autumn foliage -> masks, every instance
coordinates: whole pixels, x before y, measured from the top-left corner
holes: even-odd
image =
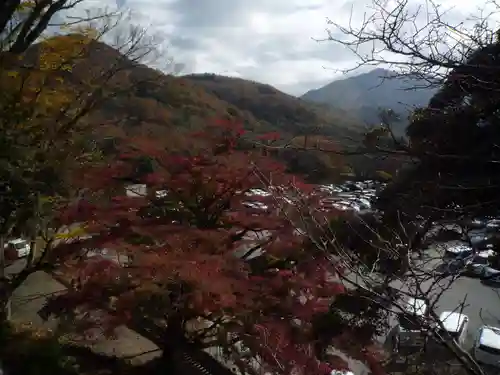
[[[59,314],[72,314],[76,325],[86,328],[97,326],[106,331],[118,325],[147,320],[168,329],[170,344],[185,340],[207,346],[220,346],[239,368],[250,370],[260,358],[261,366],[279,374],[290,374],[294,368],[298,374],[327,374],[334,368],[346,367],[342,360],[333,356],[324,364],[317,359],[311,321],[319,315],[328,312],[331,301],[345,290],[336,277],[338,270],[325,254],[303,245],[306,238],[298,233],[293,222],[300,202],[310,209],[317,198],[307,186],[285,173],[282,167],[256,151],[237,151],[233,148],[244,134],[240,127],[223,121],[194,136],[205,138],[206,148],[200,152],[168,153],[150,141],[135,139],[114,163],[78,173],[79,183],[86,187],[84,197],[60,213],[61,224],[81,223],[89,236],[59,244],[51,254],[51,262],[61,264],[75,287],[51,302],[51,310]],[[87,250],[103,248],[116,251],[126,262],[110,258],[83,256]],[[147,184],[147,193],[141,196],[127,196],[124,185],[131,182]],[[352,338],[343,341],[344,332],[338,332],[336,345],[352,342]],[[138,160],[143,166],[146,157],[148,168],[138,168]],[[265,194],[254,189],[264,189],[275,193]],[[169,343],[157,343],[166,350]],[[199,329],[187,328],[197,322]]]

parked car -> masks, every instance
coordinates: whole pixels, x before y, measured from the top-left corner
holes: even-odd
[[[490,266],[486,267],[484,267],[482,272],[481,274],[481,278],[485,278],[486,279],[492,277],[493,275],[500,274],[500,270],[497,269]]]
[[[484,325],[479,330],[473,345],[473,349],[472,353],[475,359],[478,363],[500,368],[500,328]]]
[[[422,326],[420,320],[426,316],[428,312],[428,306],[424,299],[409,298],[403,306],[403,311],[399,316],[399,323],[396,329],[395,340],[395,351],[400,351],[405,348],[420,347],[424,347],[426,336],[421,329]]]
[[[105,248],[95,248],[91,249],[83,249],[82,254],[85,258],[90,259],[96,259],[94,260],[102,259],[110,261],[122,266],[130,265],[132,258],[131,256],[117,252],[116,250]]]
[[[491,233],[487,233],[486,230],[481,228],[482,229],[473,229],[462,235],[462,240],[470,244],[475,247],[480,247],[491,242],[492,238],[492,237]]]
[[[368,198],[359,197],[361,198],[356,198],[354,201],[359,205],[361,209],[370,209],[371,207],[371,203]]]
[[[481,280],[482,283],[489,286],[496,286],[494,287],[500,286],[500,274],[496,274],[489,278],[485,278]]]
[[[473,250],[472,247],[464,243],[454,243],[450,244],[445,245],[445,252],[444,256],[445,260],[448,259],[455,259],[459,258],[463,259],[473,254]]]
[[[441,264],[434,269],[435,276],[446,277],[452,275],[457,275],[462,273],[465,269],[466,259],[458,257],[453,259],[447,259]]]
[[[492,230],[496,230],[500,228],[500,219],[496,218],[497,219],[492,219],[487,222],[486,227],[487,229]]]
[[[471,243],[473,247],[477,250],[493,250],[498,242],[498,240],[493,234],[489,234],[487,235],[480,235],[476,237],[471,238]]]
[[[443,327],[444,328],[439,328],[437,332],[443,336],[450,335],[459,345],[463,345],[467,336],[468,327],[469,321],[469,317],[463,314],[457,312],[445,311],[439,317],[439,319]]]
[[[261,202],[257,201],[246,201],[242,203],[245,207],[258,210],[267,210],[268,208],[268,206]]]
[[[500,270],[498,270],[488,266],[484,268],[482,274],[480,275],[481,279],[481,282],[486,285],[495,286],[499,286],[500,284]]]
[[[25,257],[29,255],[30,251],[30,245],[27,240],[20,238],[9,240],[5,245],[5,251],[6,249],[5,258],[8,260],[13,260]]]
[[[465,220],[463,224],[468,227],[471,228],[477,229],[481,229],[486,227],[488,222],[487,219],[483,218],[475,218],[473,219]]]
[[[490,257],[494,255],[494,252],[490,250],[484,251],[478,253],[474,255],[470,258],[465,261],[465,274],[469,276],[481,276],[486,268],[490,266]]]

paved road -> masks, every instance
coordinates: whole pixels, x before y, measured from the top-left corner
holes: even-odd
[[[48,298],[58,293],[63,292],[66,288],[61,284],[55,280],[47,273],[39,271],[32,274],[28,278],[13,294],[11,306],[12,320],[24,323],[29,323],[38,328],[44,328],[57,329],[58,323],[57,319],[50,319],[46,322],[38,315],[38,311],[44,306]],[[159,355],[158,349],[153,343],[124,326],[120,326],[116,332],[116,339],[102,339],[89,345],[93,350],[97,352],[129,359],[133,363],[141,363]],[[21,271],[24,268],[25,260],[20,260],[5,269],[10,274]]]

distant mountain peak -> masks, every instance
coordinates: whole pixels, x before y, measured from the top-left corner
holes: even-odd
[[[395,73],[396,72],[387,69],[381,68],[376,68],[374,69],[369,71],[364,74],[381,75],[379,76],[391,75]]]
[[[368,72],[334,81],[320,88],[306,92],[301,98],[308,101],[327,105],[331,107],[347,111],[369,125],[375,124],[380,121],[378,117],[381,109],[391,109],[402,116],[401,124],[398,124],[398,129],[393,129],[398,133],[403,133],[406,127],[408,115],[414,107],[426,106],[436,90],[428,89],[422,89],[425,85],[423,81],[406,77],[395,77],[396,73],[387,69],[377,68]]]

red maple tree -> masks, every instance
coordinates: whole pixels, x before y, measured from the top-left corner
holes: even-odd
[[[233,124],[219,123],[196,136],[204,138],[205,148],[173,154],[159,148],[150,140],[135,139],[114,163],[78,173],[79,180],[86,188],[86,196],[60,213],[61,224],[82,223],[89,237],[68,243],[60,243],[52,254],[51,262],[62,264],[74,287],[51,302],[52,310],[73,315],[85,328],[98,326],[103,329],[146,321],[154,323],[157,331],[165,330],[156,342],[163,350],[184,340],[207,346],[220,346],[236,365],[249,371],[258,365],[277,374],[327,374],[334,368],[344,368],[346,363],[332,356],[326,364],[319,361],[314,350],[315,340],[310,327],[314,317],[327,311],[333,298],[345,289],[334,277],[339,271],[326,254],[302,246],[307,236],[298,233],[294,220],[299,210],[298,206],[312,208],[319,197],[309,187],[288,174],[282,166],[254,150],[237,150],[243,130]],[[147,194],[136,196],[127,195],[124,185],[131,182],[146,184]],[[365,351],[353,352],[353,338],[341,339],[344,332],[339,332],[336,345],[347,345],[350,355],[365,356]],[[91,249],[107,249],[108,255],[116,252],[119,256],[87,256]],[[145,160],[149,167],[142,170],[137,166]],[[194,322],[203,329],[188,329]]]

